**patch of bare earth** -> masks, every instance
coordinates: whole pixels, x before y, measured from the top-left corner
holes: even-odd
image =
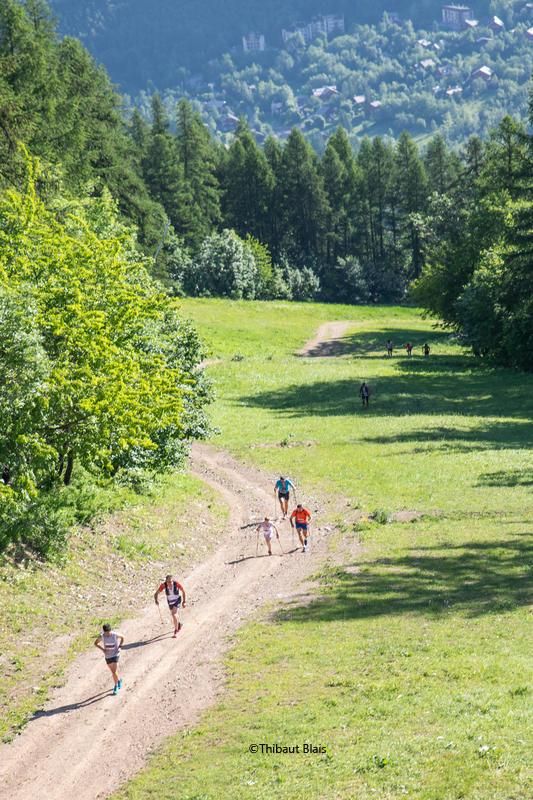
[[[350,342],[343,340],[344,336],[354,323],[347,321],[335,321],[325,323],[321,325],[312,339],[308,341],[302,349],[297,352],[297,355],[307,357],[331,357],[343,355],[352,351],[353,349]]]

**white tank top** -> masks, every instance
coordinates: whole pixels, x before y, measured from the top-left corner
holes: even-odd
[[[105,658],[112,658],[118,656],[119,652],[119,637],[116,632],[112,631],[107,633],[105,632],[100,636],[105,652]]]

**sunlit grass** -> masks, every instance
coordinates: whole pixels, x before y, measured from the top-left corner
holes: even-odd
[[[335,519],[343,535],[361,543],[363,549],[351,561],[318,576],[315,602],[272,608],[242,631],[228,659],[228,691],[195,731],[175,737],[160,756],[119,795],[131,799],[173,797],[177,786],[183,800],[301,798],[366,800],[411,797],[421,800],[524,800],[533,795],[528,764],[532,640],[528,599],[533,502],[532,419],[533,377],[493,368],[470,357],[447,333],[437,330],[414,309],[374,308],[198,301],[184,301],[183,307],[197,322],[219,362],[209,368],[219,397],[212,416],[220,431],[218,444],[275,475],[282,471],[296,478],[304,493],[325,498],[328,518]],[[293,355],[323,320],[354,320],[338,357],[325,359],[299,358]],[[250,754],[249,744],[301,745],[305,742],[326,746],[326,755]],[[411,524],[360,523],[358,513],[379,510],[382,523],[395,511],[408,508],[425,516]],[[398,347],[411,339],[417,348],[411,361],[400,348],[390,360],[383,350],[389,334]],[[374,389],[369,410],[361,409],[357,389],[364,378]],[[420,348],[426,339],[433,349],[430,359],[423,359]]]

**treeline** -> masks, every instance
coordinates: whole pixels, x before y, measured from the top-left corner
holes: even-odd
[[[485,144],[475,140],[468,142],[458,175],[449,165],[448,161],[438,162],[443,188],[431,194],[426,212],[415,220],[424,258],[422,274],[413,287],[413,296],[439,319],[458,332],[477,355],[489,357],[501,364],[527,370],[533,370],[533,349],[530,344],[533,331],[533,138],[523,125],[507,116]],[[533,105],[530,109],[530,125],[533,121]]]

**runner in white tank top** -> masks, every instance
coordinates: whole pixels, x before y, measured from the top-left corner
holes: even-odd
[[[122,680],[118,674],[118,663],[120,655],[120,649],[124,641],[124,637],[119,633],[112,630],[110,624],[107,623],[103,625],[101,633],[94,642],[95,646],[103,652],[105,657],[106,663],[112,674],[114,682],[113,694],[116,695],[122,684]]]
[[[258,525],[257,529],[257,533],[262,532],[268,549],[268,555],[272,555],[271,546],[271,541],[275,531],[278,540],[280,539],[278,530],[268,517],[265,517],[263,522]]]

